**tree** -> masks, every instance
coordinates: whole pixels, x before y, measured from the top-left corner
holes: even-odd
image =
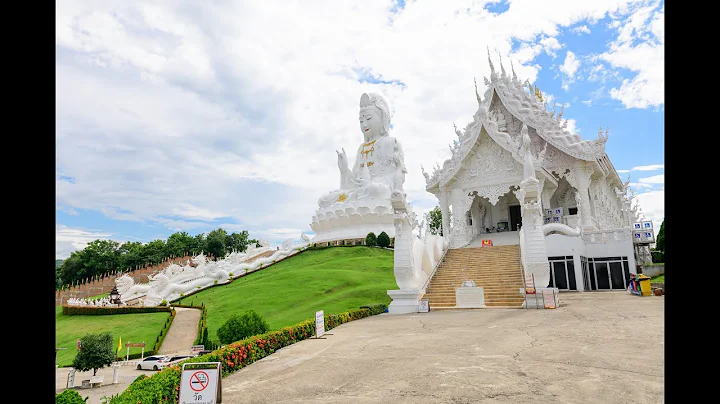
[[[85,278],[89,275],[85,267],[83,258],[84,254],[83,251],[74,251],[68,258],[64,260],[60,269],[60,277],[62,280],[63,284],[68,285]]]
[[[166,250],[167,254],[172,255],[177,257],[181,257],[192,248],[195,239],[186,232],[177,232],[168,237],[166,244]]]
[[[368,246],[376,246],[377,244],[377,239],[376,235],[372,232],[370,232],[366,237],[365,244]]]
[[[125,242],[119,247],[118,252],[120,255],[120,269],[123,270],[129,268],[133,271],[136,267],[144,265],[146,261],[143,255],[143,244],[140,242]]]
[[[211,231],[207,236],[207,250],[208,254],[212,254],[215,259],[221,258],[225,256],[227,252],[226,243],[229,237],[226,231],[221,228]]]
[[[661,224],[660,230],[659,230],[656,238],[656,242],[655,246],[656,250],[665,252],[664,251],[664,218]]]
[[[81,347],[74,359],[72,367],[82,372],[93,370],[93,376],[95,376],[98,369],[111,365],[116,358],[112,336],[108,333],[87,334],[80,339],[81,343]]]
[[[207,251],[206,238],[205,233],[201,233],[197,235],[194,238],[191,251],[191,255],[195,256],[203,252]]]
[[[390,239],[386,232],[383,231],[378,235],[377,240],[377,245],[380,247],[386,248],[390,246]]]
[[[159,239],[156,239],[144,245],[142,249],[142,255],[146,264],[157,264],[161,263],[163,259],[167,256],[165,251],[166,245],[164,241]]]
[[[221,343],[226,344],[241,340],[248,337],[264,333],[268,331],[269,327],[264,318],[252,310],[248,310],[241,315],[235,314],[230,317],[217,331],[217,336]]]
[[[249,240],[249,234],[247,230],[244,230],[239,233],[235,232],[228,236],[228,240],[226,243],[227,248],[233,251],[244,252],[250,244],[254,245],[255,240]]]
[[[438,234],[441,236],[443,235],[442,222],[443,224],[442,217],[442,212],[438,204],[436,207],[432,209],[429,213],[430,221],[429,225],[431,234]]]
[[[89,243],[83,250],[83,264],[87,271],[87,276],[93,276],[113,272],[119,267],[120,262],[118,250],[120,245],[117,241],[98,239]]]

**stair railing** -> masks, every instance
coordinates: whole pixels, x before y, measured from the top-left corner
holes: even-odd
[[[424,283],[423,287],[420,289],[425,290],[434,276],[440,265],[443,261],[446,254],[449,249],[449,242],[448,244],[444,249],[441,254],[440,258],[435,265],[432,272],[430,273]]]
[[[519,235],[520,241],[519,245],[521,262],[520,271],[523,287],[523,289],[521,293],[524,299],[524,303],[523,304],[527,310],[527,297],[526,295],[527,287],[525,279],[525,275],[524,271],[525,265],[525,253],[524,248],[525,244],[524,235],[524,229],[521,228],[519,231]]]

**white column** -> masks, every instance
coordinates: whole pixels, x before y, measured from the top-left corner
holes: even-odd
[[[590,205],[590,200],[588,191],[590,184],[590,178],[593,172],[592,168],[584,167],[574,167],[570,176],[566,177],[571,185],[577,189],[577,194],[580,202],[579,211],[582,227],[587,230],[591,229],[595,229],[592,219],[592,211]]]
[[[449,239],[450,237],[450,232],[449,209],[448,198],[446,192],[441,190],[440,193],[439,202],[442,215],[442,222],[443,236]]]

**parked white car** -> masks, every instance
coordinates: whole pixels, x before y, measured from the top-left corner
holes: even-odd
[[[137,368],[139,370],[160,370],[168,363],[170,358],[166,355],[156,355],[150,356],[145,358],[139,362],[138,361]]]

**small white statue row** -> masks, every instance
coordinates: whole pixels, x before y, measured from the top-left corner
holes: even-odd
[[[117,305],[112,303],[108,297],[104,297],[99,299],[95,299],[79,298],[71,297],[65,302],[69,306],[88,306],[92,307],[117,306]]]
[[[230,279],[258,269],[279,259],[295,254],[310,246],[301,234],[302,243],[297,244],[291,239],[286,240],[281,247],[272,248],[268,243],[263,242],[259,248],[250,247],[244,252],[233,252],[224,258],[216,261],[210,260],[202,253],[194,257],[183,266],[176,264],[171,264],[156,274],[148,277],[150,282],[142,284],[136,284],[133,278],[126,274],[118,277],[115,281],[123,302],[141,298],[144,306],[158,306],[164,301],[168,303],[186,294],[218,284],[228,283]],[[270,251],[275,251],[271,255],[252,260],[252,259]]]

